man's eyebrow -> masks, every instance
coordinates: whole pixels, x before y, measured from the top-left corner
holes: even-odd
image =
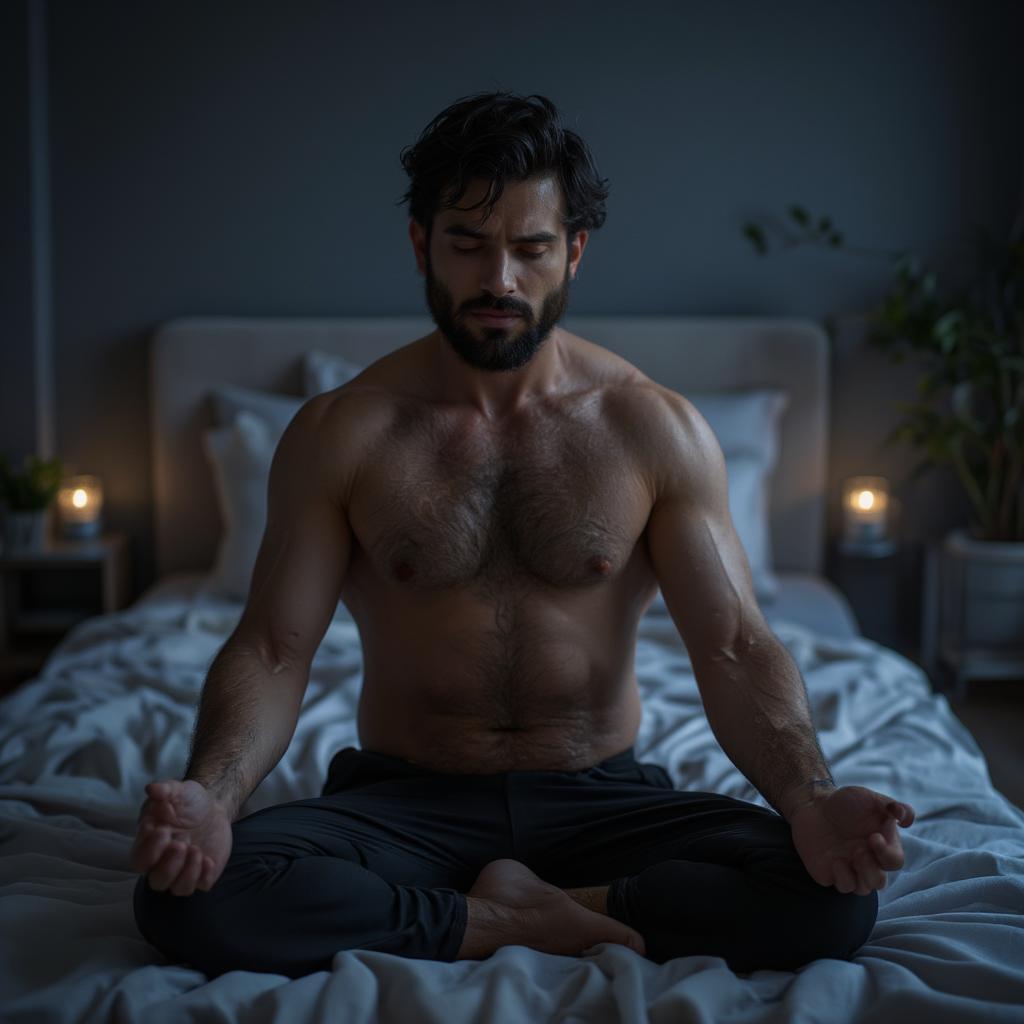
[[[443,233],[451,235],[476,239],[487,239],[487,234],[471,229],[462,225],[453,224],[443,228]],[[542,243],[548,243],[558,241],[558,236],[550,232],[543,231],[528,235],[518,236],[512,239],[513,242]]]

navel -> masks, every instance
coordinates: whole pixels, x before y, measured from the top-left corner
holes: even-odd
[[[415,568],[407,562],[402,561],[395,564],[393,571],[395,576],[398,580],[403,582],[408,580],[415,575]]]

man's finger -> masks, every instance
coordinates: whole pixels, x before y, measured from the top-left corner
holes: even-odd
[[[904,856],[900,840],[894,825],[890,825],[892,833],[888,840],[884,834],[876,832],[872,834],[869,840],[869,845],[877,860],[880,867],[887,871],[896,870],[902,867],[904,863]]]
[[[878,865],[875,858],[869,849],[865,849],[858,854],[855,859],[859,886],[858,891],[861,895],[866,895],[875,890],[884,888],[886,883],[886,874]]]
[[[909,827],[914,821],[916,816],[914,810],[910,805],[891,800],[886,808],[886,812],[896,819],[896,820],[901,827]]]
[[[149,873],[149,886],[155,891],[166,891],[177,876],[185,859],[188,847],[187,843],[175,841],[170,844],[154,868]]]
[[[194,892],[204,864],[202,850],[195,846],[190,846],[186,853],[186,857],[176,879],[172,881],[171,888],[172,895],[187,896]]]
[[[171,840],[170,830],[153,830],[137,840],[132,854],[135,870],[141,873],[146,873],[152,867],[158,863]]]
[[[197,884],[197,888],[208,892],[214,882],[214,867],[212,859],[208,856],[203,856],[203,866],[200,878]]]

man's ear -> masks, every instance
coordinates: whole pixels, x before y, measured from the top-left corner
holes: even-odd
[[[409,225],[409,236],[412,242],[417,263],[418,271],[421,275],[425,275],[426,271],[426,232],[422,225],[413,218],[410,218]]]
[[[574,281],[578,273],[578,266],[589,237],[589,231],[585,230],[580,230],[574,237],[569,244],[568,249],[568,257],[570,273],[570,278]]]

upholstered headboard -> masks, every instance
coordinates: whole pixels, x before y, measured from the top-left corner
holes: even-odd
[[[221,528],[212,476],[200,443],[202,431],[213,424],[208,393],[213,386],[225,383],[301,396],[300,367],[302,353],[314,348],[339,354],[362,366],[432,331],[435,324],[427,316],[317,319],[193,318],[171,320],[154,332],[150,354],[152,448],[154,475],[157,578],[172,572],[207,569],[212,565]],[[772,387],[789,392],[789,404],[782,418],[778,463],[773,478],[769,509],[774,566],[780,572],[822,573],[824,554],[829,408],[829,345],[823,329],[812,321],[793,319],[596,316],[564,318],[565,328],[626,358],[650,377],[680,393]]]

